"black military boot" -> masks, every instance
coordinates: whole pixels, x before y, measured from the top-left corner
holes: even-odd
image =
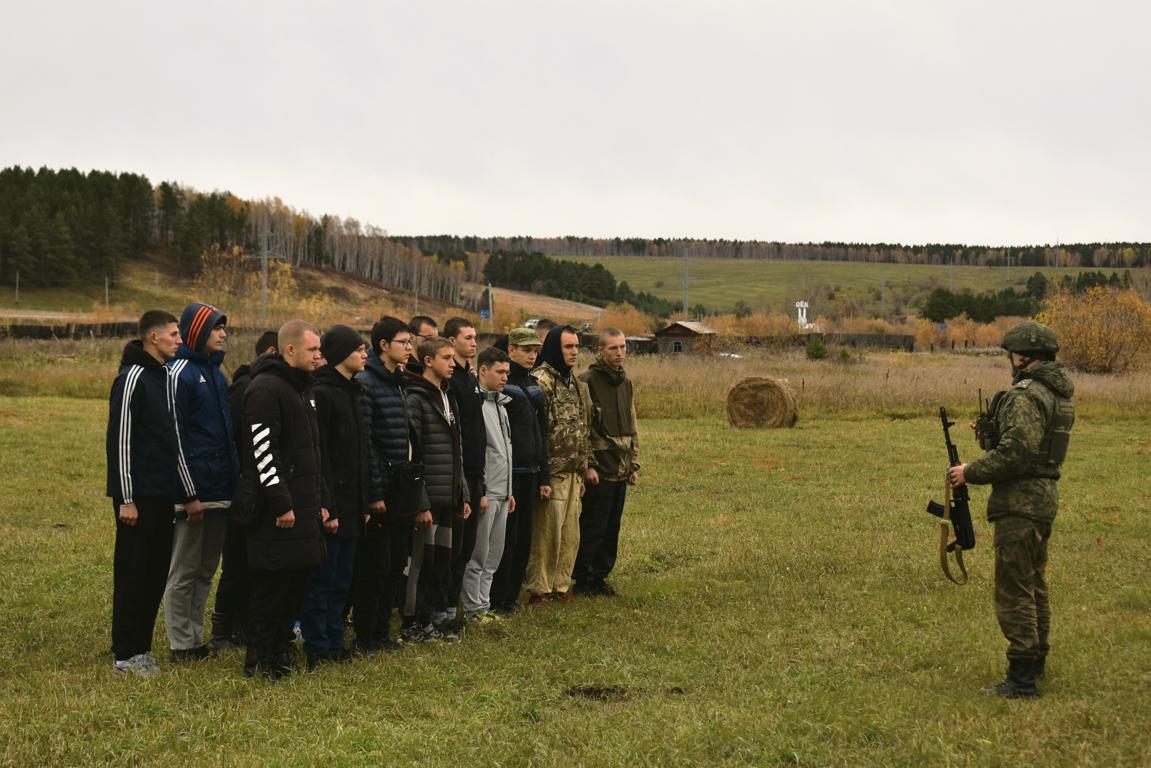
[[[218,611],[214,611],[211,615],[212,636],[208,646],[211,651],[218,652],[227,649],[233,645],[232,634],[232,625],[231,618],[228,614]]]
[[[1034,680],[1041,680],[1045,679],[1045,666],[1046,656],[1045,654],[1038,657],[1033,663],[1034,675]]]
[[[1037,698],[1039,694],[1035,682],[1035,661],[1010,659],[1006,678],[1001,682],[993,686],[980,689],[980,693],[986,695],[998,695],[1007,698]]]
[[[246,677],[251,677],[255,676],[261,667],[262,655],[262,649],[256,646],[251,645],[247,645],[245,654],[243,671]]]

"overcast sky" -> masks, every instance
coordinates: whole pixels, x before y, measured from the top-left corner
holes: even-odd
[[[1025,243],[1151,239],[1151,68],[1146,59],[1151,6],[1140,2],[891,1],[679,2],[672,0],[312,2],[72,2],[4,0],[0,13],[0,164],[128,171],[246,197],[279,196],[298,209],[351,216],[394,233],[686,236],[801,241]]]

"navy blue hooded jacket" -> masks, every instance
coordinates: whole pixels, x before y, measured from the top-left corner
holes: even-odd
[[[546,433],[547,421],[545,397],[537,382],[524,367],[512,362],[510,366],[509,378],[503,393],[513,399],[506,407],[511,425],[514,474],[539,474],[541,486],[549,483]]]
[[[173,378],[174,396],[184,456],[200,501],[206,505],[205,515],[225,515],[234,490],[239,471],[239,462],[228,395],[228,382],[220,370],[225,352],[207,353],[203,349],[213,328],[227,317],[216,308],[203,303],[194,303],[187,306],[180,318],[179,325],[183,341],[173,359],[167,362]]]
[[[140,340],[127,343],[122,355],[120,371],[112,387],[109,404],[109,418],[106,439],[107,467],[107,494],[121,504],[133,504],[138,497],[160,497],[182,502],[196,498],[197,494],[182,454],[173,398],[173,382],[168,369],[145,351]]]

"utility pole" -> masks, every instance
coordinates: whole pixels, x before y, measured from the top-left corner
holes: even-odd
[[[159,271],[156,268],[154,275],[154,294],[156,299],[159,299],[160,285]]]
[[[266,327],[268,320],[268,262],[269,254],[268,249],[269,227],[266,212],[262,222],[263,235],[261,245],[261,316],[262,324]]]
[[[105,297],[105,304],[106,308],[110,307],[109,292],[109,279],[106,274],[104,279]]]
[[[15,280],[15,302],[18,307],[20,301],[19,296],[19,291],[20,273],[17,269]]]
[[[688,251],[685,244],[684,249],[683,278],[683,311],[685,318],[689,318],[689,258]]]
[[[488,331],[492,331],[494,320],[494,300],[491,283],[489,281],[488,286]]]

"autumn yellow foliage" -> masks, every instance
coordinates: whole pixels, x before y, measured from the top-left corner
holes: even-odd
[[[1122,373],[1145,366],[1151,359],[1151,307],[1135,291],[1096,287],[1082,293],[1060,292],[1048,298],[1038,319],[1056,331],[1060,346],[1059,359],[1071,367],[1090,373]]]

